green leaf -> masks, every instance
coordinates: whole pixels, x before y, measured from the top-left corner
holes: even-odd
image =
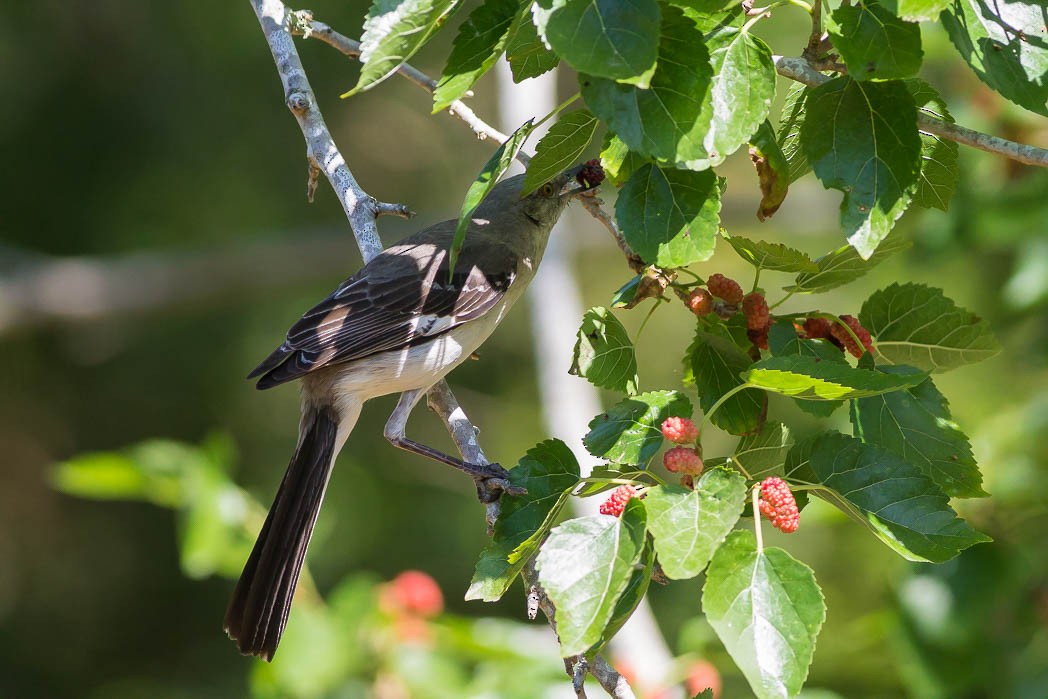
[[[676,391],[657,391],[637,395],[624,399],[589,423],[590,430],[584,438],[584,444],[592,455],[623,464],[646,464],[659,449],[663,440],[660,428],[663,421],[670,416],[691,417],[692,407],[687,397]]]
[[[649,540],[645,545],[639,563],[634,566],[634,570],[626,587],[617,601],[611,618],[604,630],[600,641],[594,645],[592,652],[598,652],[624,626],[643,599],[650,585],[652,573],[655,561],[655,552]]]
[[[634,347],[623,324],[607,309],[602,307],[593,307],[586,312],[577,335],[572,364],[569,373],[583,377],[596,386],[613,390],[634,394],[638,389],[637,363]]]
[[[1000,346],[984,321],[944,296],[942,290],[912,283],[902,284],[896,283],[871,295],[863,305],[859,315],[860,322],[875,338],[875,351],[879,360],[891,364],[903,364],[917,367],[926,371],[941,372],[992,357],[1000,351]]]
[[[556,607],[556,624],[563,658],[581,654],[601,640],[605,628],[613,616],[617,601],[628,585],[643,551],[645,540],[645,514],[643,504],[631,499],[621,517],[598,515],[569,520],[553,529],[536,558],[536,562],[542,587]]]
[[[458,5],[458,0],[375,0],[369,10],[363,29],[360,60],[364,64],[357,85],[341,97],[347,97],[373,87],[391,75],[419,49],[442,25]]]
[[[958,176],[958,144],[954,141],[948,140],[921,130],[920,135],[922,145],[921,156],[922,162],[920,175],[917,188],[913,196],[913,204],[928,208],[932,207],[946,211],[957,186]],[[941,97],[930,85],[919,79],[906,80],[906,87],[912,94],[920,112],[949,123],[955,122]]]
[[[630,151],[627,145],[619,138],[609,131],[605,138],[600,155],[601,163],[608,181],[616,186],[622,186],[637,168],[645,164],[651,162],[650,158]]]
[[[937,20],[939,13],[949,5],[952,0],[880,0],[881,5],[901,19],[913,22],[928,21],[933,21]]]
[[[103,500],[149,500],[149,479],[138,467],[134,460],[124,454],[108,452],[83,453],[56,465],[51,472],[51,483],[60,491],[77,497]],[[170,488],[176,502],[180,491],[179,478],[171,477]]]
[[[231,482],[226,474],[214,465],[202,462],[199,467],[186,470],[183,485],[185,492],[185,505],[178,523],[180,566],[184,574],[191,579],[203,579],[217,574],[232,579],[238,576],[253,546],[253,538],[246,532],[246,521],[250,507],[246,495]]]
[[[725,239],[743,259],[758,269],[796,273],[817,271],[818,267],[805,253],[778,243],[770,243],[763,241],[755,241],[736,236],[730,236],[724,235]]]
[[[824,186],[844,192],[841,205],[840,221],[850,243],[865,260],[871,257],[908,205],[919,175],[921,144],[916,125],[916,108],[913,98],[901,82],[858,82],[846,76],[832,79],[813,89],[806,102],[806,116],[801,128],[801,138],[806,157]]]
[[[909,388],[923,382],[927,375],[913,368],[908,372],[891,375],[852,367],[848,365],[801,355],[764,358],[749,368],[744,377],[751,386],[764,390],[807,400],[831,400],[859,398]]]
[[[762,480],[762,476],[781,474],[788,453],[794,442],[790,429],[781,423],[768,422],[759,433],[743,437],[739,442],[731,460],[740,465],[753,480]]]
[[[535,23],[538,31],[558,55],[570,64],[579,72],[619,80],[639,79],[642,85],[647,86],[643,79],[655,65],[658,47],[660,9],[656,0],[635,0],[625,3],[614,0],[538,0],[534,10]]]
[[[1043,0],[990,2],[986,0],[954,0],[939,17],[957,50],[982,81],[1008,99],[1036,113],[1048,116],[1048,37]]]
[[[849,75],[858,80],[880,80],[911,77],[920,69],[923,58],[919,25],[903,21],[876,2],[868,0],[857,5],[841,6],[834,10],[828,30],[834,46],[846,63]]]
[[[596,118],[586,109],[571,112],[561,117],[540,140],[536,148],[536,152],[527,169],[522,195],[525,196],[563,172],[577,162],[589,143],[598,125]]]
[[[821,293],[849,283],[864,275],[881,262],[896,253],[909,248],[913,244],[900,233],[895,232],[890,234],[881,243],[873,255],[865,260],[852,246],[844,246],[815,260],[819,271],[800,273],[795,280],[795,284],[785,289],[799,293]]]
[[[990,539],[972,528],[956,516],[942,490],[916,466],[885,450],[840,433],[829,432],[791,452],[787,465],[788,474],[827,487],[812,491],[870,529],[873,534],[907,560],[941,563],[954,557],[962,550]]]
[[[749,157],[756,170],[762,196],[757,212],[758,219],[763,222],[776,212],[786,197],[790,180],[789,171],[789,164],[776,139],[774,131],[769,121],[765,120],[750,139]]]
[[[622,189],[616,201],[616,217],[623,235],[634,251],[645,260],[664,268],[681,267],[710,258],[713,254],[719,227],[720,191],[716,176],[711,172],[697,172],[659,167],[647,163],[635,171]]]
[[[529,6],[528,10],[522,13],[511,32],[511,36],[506,46],[506,54],[511,70],[514,82],[519,83],[525,80],[539,76],[553,69],[559,62],[560,58],[546,47],[533,24]]]
[[[714,553],[731,531],[741,514],[748,492],[744,478],[737,472],[721,468],[713,468],[705,471],[692,490],[678,485],[663,485],[647,489],[643,503],[648,515],[648,529],[654,538],[655,549],[664,572],[670,579],[688,579],[696,576],[706,567]]]
[[[703,590],[702,605],[710,624],[747,679],[758,699],[786,699],[799,694],[813,657],[816,638],[825,619],[826,609],[822,593],[811,569],[780,548],[766,548],[761,552],[757,551],[753,534],[748,531],[735,531],[714,554]]]
[[[464,242],[467,230],[473,213],[496,184],[499,178],[510,166],[531,133],[533,126],[533,119],[529,119],[510,135],[507,139],[493,154],[485,164],[475,180],[468,189],[462,205],[450,252],[449,274],[454,271],[458,256]]]
[[[483,4],[476,8],[459,28],[443,73],[434,91],[434,113],[443,109],[463,96],[483,74],[487,72],[499,57],[507,43],[510,27],[519,12],[519,0],[484,0]]]
[[[507,558],[524,542],[534,535],[540,540],[543,527],[551,526],[550,515],[559,503],[563,505],[562,494],[573,489],[579,479],[579,467],[572,452],[563,442],[553,439],[541,443],[532,448],[510,472],[509,480],[512,484],[526,488],[528,492],[523,496],[502,496],[501,513],[495,524],[493,541],[482,552],[465,599],[472,600],[496,601],[504,594],[534,551],[519,551],[513,564]]]
[[[722,396],[745,382],[739,376],[753,364],[751,358],[733,342],[729,338],[698,330],[688,352],[689,361],[703,411],[709,411]],[[767,407],[767,397],[758,391],[743,390],[726,400],[709,419],[717,426],[730,433],[738,435],[758,432],[762,426]]]
[[[708,103],[709,127],[702,139],[706,157],[684,159],[683,166],[695,170],[702,170],[720,165],[726,158],[749,140],[769,114],[775,90],[775,69],[769,47],[759,38],[731,27],[724,27],[706,37],[713,73]]]
[[[787,90],[780,119],[778,134],[778,141],[789,168],[789,183],[791,184],[809,172],[811,168],[801,145],[801,128],[806,116],[806,105],[812,89],[801,83],[792,83]]]
[[[769,333],[769,348],[774,356],[782,356],[797,355],[813,357],[823,361],[828,361],[848,365],[842,350],[830,342],[822,339],[813,340],[799,338],[792,324],[789,320],[781,320],[774,323]],[[793,399],[797,406],[802,410],[818,417],[828,417],[843,404],[844,400],[832,401],[814,401]],[[854,255],[854,249],[848,248]]]
[[[647,90],[591,75],[579,75],[581,91],[587,104],[632,152],[642,156],[650,156],[673,163],[707,157],[701,142],[709,123],[709,110],[703,115],[705,97],[709,92],[713,68],[700,31],[678,8],[667,5],[664,9],[658,49],[659,62]]]
[[[901,457],[921,470],[951,497],[983,497],[988,494],[981,487],[982,479],[967,437],[952,420],[947,401],[929,378],[919,385],[906,390],[853,401],[851,419],[856,433],[864,442],[878,446]],[[900,372],[901,367],[881,367],[880,371],[891,374]]]

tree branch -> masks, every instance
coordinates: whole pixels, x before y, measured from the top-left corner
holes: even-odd
[[[309,31],[301,34],[319,38],[317,23],[291,11],[279,0],[251,0],[270,47],[285,90],[287,104],[297,119],[307,143],[307,158],[325,174],[342,203],[366,262],[382,250],[375,222],[380,213],[407,211],[397,205],[381,204],[365,193],[356,182],[333,141],[320,112],[291,36],[292,28],[307,20]],[[441,381],[427,395],[429,405],[444,421],[463,458],[472,463],[488,463],[477,439],[477,430],[469,421],[445,382]],[[606,661],[599,657],[590,670],[615,699],[636,699],[626,682]],[[505,140],[505,136],[483,123],[469,109],[475,133]],[[538,594],[539,604],[555,629],[555,608],[541,590]],[[323,35],[340,43],[351,41],[323,25]],[[490,526],[498,516],[497,502],[489,505],[486,516]],[[422,86],[431,91],[436,85],[415,70],[412,82],[424,79]],[[524,577],[525,584],[538,590],[537,575],[531,567],[532,577]],[[574,664],[567,670],[575,679]],[[584,689],[577,696],[584,697]],[[339,44],[328,42],[340,49]]]
[[[1024,164],[1041,167],[1048,167],[1048,150],[1031,145],[1018,143],[1007,139],[983,133],[918,112],[918,128],[923,131],[965,145],[1012,159]],[[778,74],[812,87],[825,83],[831,78],[819,72],[804,58],[772,56]]]

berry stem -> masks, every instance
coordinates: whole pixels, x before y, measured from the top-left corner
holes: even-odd
[[[761,521],[762,517],[759,507],[760,485],[756,484],[752,489],[752,506],[754,522],[754,527],[756,542],[756,547],[758,555],[763,555],[763,546],[762,525]]]
[[[778,307],[784,303],[795,294],[795,291],[789,291],[784,297],[772,305],[771,305],[769,310],[773,310]]]
[[[753,284],[751,292],[756,292],[758,289],[758,285],[762,269],[763,268],[757,265],[755,273]]]

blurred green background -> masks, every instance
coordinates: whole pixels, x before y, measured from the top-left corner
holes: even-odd
[[[561,676],[546,629],[481,618],[524,619],[520,589],[495,606],[460,601],[486,535],[470,482],[385,444],[380,431],[395,397],[370,403],[339,462],[311,550],[312,575],[334,611],[311,627],[309,610],[293,614],[282,667],[267,668],[240,657],[220,629],[225,605],[251,538],[229,523],[248,526],[274,493],[295,440],[299,400],[293,386],[259,394],[242,376],[279,342],[289,324],[360,264],[339,204],[322,182],[314,204],[306,203],[304,142],[285,106],[270,54],[247,3],[40,2],[0,5],[0,62],[5,97],[0,106],[0,442],[0,697],[66,697],[413,696],[534,696]],[[808,684],[847,697],[1048,697],[1048,541],[1044,535],[1048,460],[1048,174],[962,148],[962,179],[949,213],[913,211],[901,223],[916,245],[858,282],[821,299],[793,299],[783,308],[855,313],[868,293],[896,280],[927,282],[990,321],[1006,349],[999,357],[936,379],[976,449],[992,499],[957,503],[964,517],[996,539],[942,566],[909,565],[827,507],[807,510],[800,533],[774,540],[814,568],[830,608]],[[319,42],[298,43],[331,130],[360,183],[377,198],[405,203],[420,214],[413,222],[382,219],[385,241],[456,214],[462,193],[493,147],[444,114],[431,116],[427,94],[396,79],[347,102],[337,98],[356,81],[355,65]],[[527,315],[521,308],[451,380],[492,458],[511,465],[543,434]],[[786,243],[816,255],[842,244],[835,222],[838,200],[809,176],[795,186],[775,219],[756,223],[757,181],[743,152],[728,162],[724,224],[732,233]],[[926,79],[941,90],[959,123],[1026,142],[1048,146],[1048,123],[998,99],[974,78],[935,25],[925,26]],[[392,621],[362,621],[378,594],[372,584],[406,569],[425,570],[441,584],[448,611],[415,651],[376,642]],[[709,659],[724,676],[724,697],[747,696],[746,685],[701,621],[695,622],[701,579],[651,590],[650,597],[674,652]],[[676,387],[692,324],[680,305],[666,305],[646,325],[637,344],[644,388]],[[578,276],[586,305],[602,304],[631,275],[602,229],[575,210],[565,231],[586,271]],[[96,452],[130,501],[82,499],[58,492],[51,479],[54,464]],[[806,18],[786,7],[761,30],[777,53],[798,53]],[[366,4],[320,0],[310,4],[318,19],[356,36]],[[410,428],[420,441],[451,448],[440,422],[420,409]],[[445,31],[413,63],[438,75],[453,34]],[[725,245],[699,273],[719,271],[749,280],[743,265]],[[476,89],[476,111],[495,120],[494,81],[489,75]],[[377,656],[410,689],[383,689],[373,675]],[[374,631],[368,656],[354,637],[336,637],[355,623]],[[784,401],[771,408],[795,423],[816,427]],[[623,317],[635,338],[644,310]],[[149,477],[131,484],[123,467],[130,464]],[[505,672],[529,678],[511,690]]]

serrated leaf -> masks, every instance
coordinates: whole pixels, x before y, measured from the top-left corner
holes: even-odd
[[[631,499],[621,517],[598,515],[569,520],[553,529],[535,559],[542,587],[556,607],[556,621],[562,656],[567,657],[582,654],[601,640],[605,628],[613,616],[617,601],[625,590],[643,551],[645,540],[645,513],[643,504]]]
[[[791,184],[812,170],[801,146],[801,127],[805,119],[807,100],[811,92],[811,88],[801,83],[792,83],[787,90],[780,119],[778,133],[778,142],[788,165],[789,180]]]
[[[341,97],[347,97],[373,87],[391,75],[419,49],[426,43],[458,5],[458,0],[375,0],[371,6],[365,20],[361,42],[361,61],[363,65],[357,85]]]
[[[863,305],[859,315],[860,322],[875,338],[875,352],[879,360],[888,363],[914,366],[926,371],[941,372],[992,357],[1001,350],[985,321],[946,298],[941,290],[914,283],[900,284],[896,283],[871,295]]]
[[[739,442],[732,457],[732,461],[740,465],[752,480],[762,480],[762,476],[781,474],[788,453],[794,442],[790,429],[781,423],[770,422],[765,424],[760,433],[743,437]]]
[[[572,365],[568,373],[583,377],[595,386],[633,394],[637,392],[639,383],[635,350],[626,330],[619,320],[605,307],[593,307],[584,314],[582,323],[576,335],[577,340],[574,348]]]
[[[757,217],[762,222],[769,218],[779,209],[787,194],[790,180],[789,165],[776,139],[774,131],[769,121],[765,120],[750,139],[749,155],[758,175],[758,179],[762,197],[757,210]]]
[[[829,400],[852,399],[896,391],[915,386],[923,381],[928,375],[914,368],[910,372],[891,375],[801,355],[766,358],[752,365],[744,375],[744,379],[752,386],[764,390],[807,400]]]
[[[706,37],[713,74],[707,106],[703,108],[709,115],[709,125],[702,141],[706,156],[698,158],[677,158],[685,168],[703,170],[720,165],[727,157],[748,141],[769,114],[775,90],[775,69],[769,47],[760,39],[749,33],[730,27],[724,27]]]
[[[628,179],[636,169],[645,164],[652,162],[650,158],[630,151],[627,145],[619,138],[609,131],[605,137],[600,156],[601,164],[606,176],[607,181],[616,186],[621,187]]]
[[[922,146],[921,156],[922,162],[918,185],[913,197],[913,203],[926,208],[935,207],[945,212],[956,189],[958,177],[958,144],[954,141],[948,140],[921,130],[920,135]],[[907,88],[913,96],[920,112],[949,123],[955,122],[941,97],[932,87],[921,79],[906,80]]]
[[[748,492],[744,478],[736,471],[720,468],[706,470],[695,484],[694,490],[675,485],[663,485],[647,489],[644,501],[648,516],[647,526],[653,537],[660,564],[667,577],[674,579],[688,579],[696,576],[705,569],[715,551],[732,529],[739,518]]]
[[[558,56],[546,47],[536,30],[529,10],[522,14],[511,30],[509,40],[506,46],[506,56],[510,66],[514,82],[519,83],[528,79],[540,76],[556,67],[560,60]]]
[[[997,2],[982,0],[954,0],[940,16],[954,46],[976,74],[983,82],[1006,98],[1036,113],[1048,116],[1048,27],[1046,21],[1044,4],[1041,0]]]
[[[709,112],[703,116],[704,101],[709,92],[713,71],[702,35],[692,20],[685,17],[679,8],[667,4],[664,9],[658,46],[659,60],[648,90],[592,75],[579,75],[581,92],[589,108],[636,154],[658,158],[672,163],[703,158],[707,156],[701,142],[709,123]]]
[[[650,541],[645,544],[639,563],[634,566],[634,570],[626,587],[617,600],[612,616],[605,628],[599,642],[593,646],[591,653],[597,652],[612,639],[615,635],[630,618],[643,599],[650,585],[652,573],[655,561],[655,553]]]
[[[645,164],[635,171],[622,189],[616,201],[616,218],[623,235],[633,250],[645,260],[664,268],[682,267],[709,259],[713,253],[719,228],[720,192],[716,177],[711,171],[696,172]]]
[[[844,192],[841,205],[840,221],[849,242],[865,260],[871,257],[907,207],[919,175],[921,144],[916,125],[917,112],[913,99],[902,82],[859,82],[847,77],[837,77],[813,89],[806,102],[806,116],[801,128],[801,141],[806,157],[824,186]]]
[[[787,272],[814,272],[819,269],[807,254],[779,243],[770,243],[763,241],[755,241],[736,236],[725,236],[726,240],[743,259],[759,269]]]
[[[928,21],[935,21],[938,17],[940,12],[950,4],[951,0],[880,0],[880,4],[901,19],[913,22]]]
[[[830,432],[794,449],[788,460],[787,471],[790,476],[826,486],[812,492],[841,509],[855,520],[869,528],[873,534],[907,560],[941,563],[954,557],[962,550],[990,539],[957,517],[943,491],[916,466],[885,450],[840,433]]]
[[[786,699],[799,694],[813,657],[816,638],[825,619],[826,608],[822,593],[811,569],[780,548],[767,548],[758,553],[752,532],[736,530],[715,553],[703,590],[702,606],[710,624],[747,679],[758,699]]]
[[[509,480],[512,484],[526,488],[528,492],[523,496],[502,496],[501,513],[495,524],[493,541],[482,552],[465,599],[491,601],[500,599],[533,553],[518,551],[513,564],[507,559],[524,542],[537,534],[540,541],[543,527],[548,528],[552,523],[548,518],[558,503],[563,503],[562,494],[574,488],[579,479],[579,466],[570,449],[561,440],[551,439],[532,447],[510,472]]]
[[[500,56],[507,42],[511,25],[519,14],[519,0],[484,0],[483,4],[476,8],[458,30],[446,66],[434,91],[434,113],[443,109],[463,96],[483,74],[487,72]]]
[[[558,55],[574,67],[578,72],[618,80],[637,79],[649,74],[656,62],[659,31],[660,8],[656,0],[634,0],[626,4],[615,0],[538,0],[534,10],[535,24],[539,33]]]
[[[501,176],[510,166],[532,131],[533,119],[529,119],[510,135],[507,139],[491,156],[467,191],[461,209],[450,251],[449,274],[454,271],[458,256],[463,244],[472,214],[494,187]]]
[[[525,177],[524,184],[521,195],[525,196],[563,172],[569,167],[577,162],[589,143],[598,125],[598,121],[588,110],[582,109],[563,115],[540,140],[536,148],[536,152],[529,165]]]
[[[718,400],[729,391],[744,383],[740,375],[750,367],[752,359],[729,338],[698,330],[688,352],[689,361],[702,409],[708,412]],[[754,433],[761,429],[767,406],[766,396],[758,391],[742,390],[724,402],[710,418],[715,425],[730,433],[738,435]]]
[[[876,445],[901,457],[921,470],[951,497],[983,497],[988,494],[981,487],[982,479],[967,437],[952,420],[947,401],[930,378],[917,386],[906,390],[853,401],[851,419],[857,436],[867,443]],[[899,372],[901,367],[882,367],[878,370],[891,374]]]
[[[833,11],[828,31],[833,43],[848,67],[848,74],[858,80],[882,80],[911,77],[920,69],[923,58],[919,25],[915,23],[903,21],[875,1],[867,0],[857,5],[842,5]]]
[[[817,272],[802,273],[797,276],[794,285],[785,288],[796,293],[821,293],[849,283],[864,275],[881,262],[896,253],[909,248],[913,244],[899,232],[893,232],[879,245],[875,253],[866,260],[851,246],[844,246],[815,260],[818,270]]]
[[[769,348],[774,356],[802,355],[847,365],[842,350],[830,342],[822,339],[811,340],[799,338],[792,324],[788,319],[775,322],[769,332]],[[814,401],[794,399],[795,404],[802,410],[818,417],[828,417],[845,402],[841,401]]]
[[[646,464],[661,446],[663,439],[660,429],[662,422],[669,417],[691,417],[692,407],[687,397],[676,391],[656,391],[633,396],[621,401],[589,423],[589,431],[584,438],[584,444],[591,455],[624,464]]]

